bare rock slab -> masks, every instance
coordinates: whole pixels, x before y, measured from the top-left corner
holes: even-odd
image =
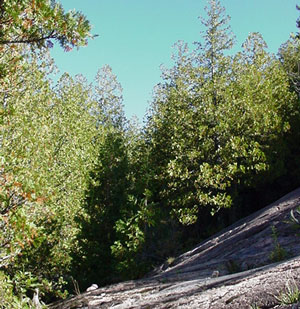
[[[155,270],[143,280],[129,281],[101,288],[87,292],[62,302],[51,304],[48,308],[191,308],[256,308],[300,308],[300,305],[294,304],[282,306],[279,301],[280,293],[284,293],[288,287],[300,287],[300,237],[290,223],[290,212],[300,206],[300,188],[263,209],[239,221],[207,240],[201,243],[192,250],[176,258],[171,265],[165,264]],[[282,250],[287,253],[286,260],[275,263],[270,254],[275,251],[274,231],[275,226],[277,233],[277,242]]]

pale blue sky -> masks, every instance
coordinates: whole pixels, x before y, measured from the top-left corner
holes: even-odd
[[[68,72],[73,76],[80,73],[87,77],[89,81],[93,80],[98,69],[106,64],[111,66],[123,88],[125,111],[128,118],[135,114],[141,121],[151,100],[152,89],[160,80],[160,65],[164,64],[169,68],[172,64],[171,57],[174,43],[181,39],[191,44],[200,40],[199,32],[203,29],[198,16],[204,15],[205,0],[59,0],[66,10],[75,9],[81,11],[90,21],[93,27],[92,33],[100,36],[90,41],[88,46],[83,48],[66,53],[57,47],[52,50],[52,54],[61,72]],[[280,45],[288,39],[291,32],[297,32],[296,20],[300,13],[296,9],[297,0],[221,0],[222,5],[225,6],[227,14],[231,16],[231,27],[237,38],[237,44],[235,50],[238,50],[250,32],[260,32],[269,46],[269,50],[276,53]]]

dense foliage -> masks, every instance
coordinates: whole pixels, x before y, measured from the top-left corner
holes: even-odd
[[[58,41],[62,47],[67,50],[75,46],[87,45],[86,37],[89,36],[90,25],[86,18],[79,12],[73,11],[65,13],[61,5],[52,0],[15,0],[5,1],[1,1],[0,10],[1,21],[0,44],[16,44],[21,43],[30,44],[34,47],[39,47],[53,45],[52,40]]]
[[[82,75],[74,78],[65,73],[55,84],[49,79],[55,66],[49,55],[49,48],[55,40],[66,50],[86,44],[90,29],[89,23],[82,14],[77,12],[65,13],[62,7],[53,1],[40,0],[5,1],[1,4],[0,59],[0,275],[0,302],[4,307],[27,308],[34,289],[39,286],[43,300],[47,302],[73,292],[78,283],[81,290],[95,282],[99,285],[142,276],[155,265],[159,264],[243,215],[252,211],[300,184],[300,167],[299,40],[295,35],[280,47],[278,57],[267,52],[267,46],[259,33],[252,33],[246,40],[241,51],[235,54],[229,52],[234,43],[234,37],[228,24],[229,19],[218,0],[211,0],[206,10],[208,18],[202,20],[203,28],[202,38],[191,51],[185,42],[178,42],[173,67],[163,71],[164,81],[155,87],[155,93],[146,124],[142,129],[132,121],[127,121],[123,109],[122,87],[108,65],[99,70],[93,83],[89,84]]]

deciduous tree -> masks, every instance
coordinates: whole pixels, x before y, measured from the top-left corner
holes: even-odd
[[[90,36],[90,24],[82,13],[74,11],[66,13],[61,5],[55,1],[51,0],[13,0],[9,1],[1,1],[0,8],[0,44],[29,44],[35,47],[49,47],[53,45],[52,40],[57,41],[64,49],[69,50],[75,46],[81,46],[87,44],[86,38]]]

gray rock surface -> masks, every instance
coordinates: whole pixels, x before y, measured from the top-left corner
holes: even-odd
[[[290,222],[290,211],[296,209],[300,204],[300,188],[263,209],[243,219],[207,240],[201,243],[192,250],[176,258],[171,265],[165,264],[155,270],[142,280],[130,281],[100,288],[77,296],[67,300],[50,305],[49,308],[188,308],[254,308],[255,304],[261,308],[300,308],[298,304],[280,306],[280,293],[285,293],[289,287],[300,287],[300,238]],[[277,243],[287,254],[286,260],[275,263],[270,257],[276,246],[272,227],[276,228],[278,236]]]

